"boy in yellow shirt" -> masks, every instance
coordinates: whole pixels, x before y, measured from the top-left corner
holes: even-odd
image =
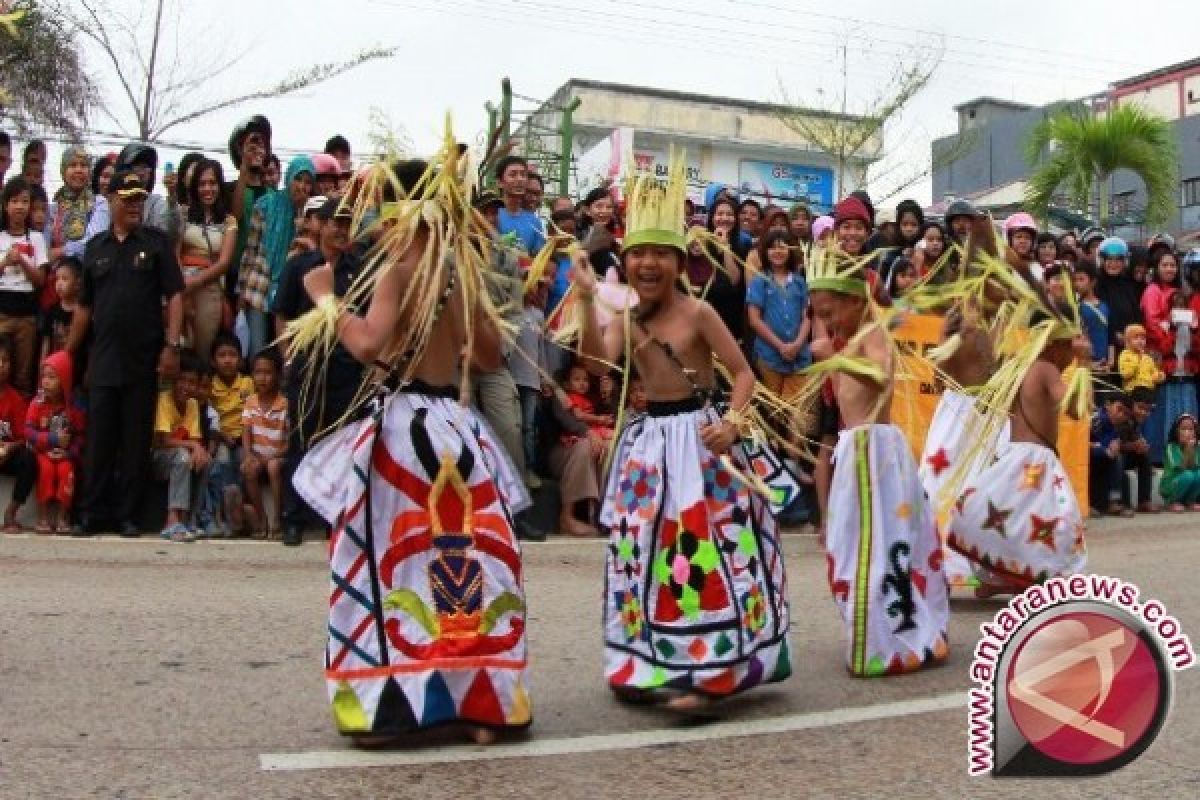
[[[243,413],[247,399],[255,392],[251,377],[241,373],[241,344],[232,333],[221,332],[214,339],[211,356],[213,372],[209,396],[211,405],[218,415],[219,425],[211,434],[216,447],[208,482],[210,496],[216,498],[218,507],[223,509],[223,524],[216,534],[226,537],[245,528],[243,491],[240,482],[242,457]]]
[[[1129,324],[1124,331],[1126,349],[1121,352],[1118,361],[1118,368],[1122,381],[1124,392],[1130,393],[1137,388],[1143,388],[1153,391],[1165,380],[1165,375],[1154,358],[1147,351],[1147,332],[1141,324]]]
[[[173,386],[159,393],[155,420],[152,464],[156,479],[168,481],[168,497],[166,521],[160,537],[173,542],[195,541],[195,534],[186,523],[194,504],[196,489],[204,485],[210,461],[202,436],[198,403],[194,397],[201,372],[200,363],[194,352],[186,351],[180,355],[179,374]]]

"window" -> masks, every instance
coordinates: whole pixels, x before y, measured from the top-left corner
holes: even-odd
[[[1132,209],[1133,202],[1135,191],[1128,191],[1114,194],[1112,198],[1112,213],[1116,214],[1127,215]]]
[[[1200,177],[1185,180],[1181,182],[1181,206],[1186,207],[1200,205]]]

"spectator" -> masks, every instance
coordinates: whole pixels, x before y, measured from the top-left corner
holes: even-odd
[[[302,155],[290,160],[285,178],[287,189],[268,191],[256,204],[240,267],[237,293],[249,330],[248,353],[259,353],[271,339],[269,310],[273,305],[289,248],[295,235],[295,219],[301,215],[312,190],[316,169],[310,157]]]
[[[900,256],[893,260],[889,271],[886,289],[893,302],[893,306],[906,309],[912,307],[903,300],[906,294],[917,281],[919,276],[915,266],[911,260],[904,256]]]
[[[1092,364],[1093,369],[1099,372],[1107,372],[1112,370],[1115,364],[1115,353],[1111,347],[1108,326],[1109,311],[1107,306],[1096,294],[1097,273],[1094,267],[1088,261],[1079,264],[1074,274],[1074,287],[1079,299],[1081,321],[1091,346]]]
[[[170,209],[166,197],[153,193],[155,173],[157,166],[157,152],[153,147],[134,143],[123,148],[116,158],[113,170],[128,170],[137,175],[146,193],[142,206],[143,216],[142,223],[147,227],[156,229],[169,237],[174,237],[177,231],[177,215]],[[85,241],[89,242],[99,234],[111,229],[113,211],[106,196],[97,196],[85,235]]]
[[[324,205],[328,198],[319,195],[309,198],[305,203],[300,228],[288,249],[287,260],[303,253],[318,249],[319,245],[321,221],[316,213]]]
[[[612,414],[598,413],[592,398],[593,390],[590,373],[582,363],[577,363],[568,368],[564,385],[567,408],[574,417],[588,427],[587,437],[590,443],[593,457],[600,467],[609,443],[613,436],[615,420]],[[576,434],[564,432],[564,445],[570,445]]]
[[[322,375],[324,382],[303,383],[306,365],[303,359],[295,358],[288,364],[284,379],[284,390],[289,410],[289,435],[282,508],[283,544],[289,547],[302,544],[304,528],[311,518],[309,511],[292,487],[290,478],[303,456],[305,449],[317,436],[349,411],[362,381],[362,365],[339,344],[332,350]],[[350,236],[351,215],[349,209],[341,209],[338,198],[330,198],[317,213],[321,223],[319,249],[296,257],[287,263],[281,276],[274,307],[279,330],[289,321],[298,318],[314,307],[303,285],[304,275],[325,263],[333,265],[336,297],[344,297],[356,280],[362,267],[362,260],[351,247]]]
[[[571,197],[565,195],[561,195],[554,198],[551,205],[551,212],[556,213],[562,211],[568,211],[574,214],[575,208],[575,204]]]
[[[31,229],[42,233],[43,239],[47,244],[47,250],[49,246],[51,229],[51,216],[49,198],[43,186],[33,183],[30,187],[31,197],[30,201],[29,224]]]
[[[589,426],[575,415],[568,405],[565,393],[556,389],[549,399],[550,414],[561,432],[548,454],[550,470],[559,481],[561,506],[559,530],[569,535],[590,537],[599,534],[594,524],[599,506],[601,476],[589,436]]]
[[[1149,279],[1151,258],[1148,249],[1135,245],[1129,248],[1129,260],[1128,271],[1136,289],[1136,298],[1139,304]]]
[[[186,216],[186,208],[189,202],[188,195],[188,188],[190,184],[193,170],[198,163],[205,160],[205,156],[198,152],[188,152],[183,156],[178,165],[178,179],[174,191],[175,200],[182,218]],[[222,186],[222,192],[224,192],[224,186]]]
[[[352,150],[349,142],[343,135],[336,134],[325,142],[324,153],[336,159],[339,165],[339,176],[338,191],[344,191],[345,184],[353,173]]]
[[[1046,267],[1042,275],[1042,280],[1048,296],[1057,303],[1067,303],[1065,281],[1068,274],[1063,263],[1056,262]]]
[[[1133,511],[1123,506],[1120,501],[1124,490],[1124,471],[1119,430],[1131,418],[1131,401],[1126,393],[1114,393],[1097,412],[1092,422],[1090,438],[1090,485],[1091,505],[1101,513],[1125,517],[1133,516]]]
[[[31,185],[42,186],[44,182],[45,170],[45,162],[48,156],[48,151],[45,142],[41,140],[32,140],[24,147],[22,162],[22,177]]]
[[[524,446],[524,457],[526,469],[526,482],[532,488],[537,488],[541,485],[534,469],[538,461],[537,436],[537,419],[542,396],[543,378],[547,366],[545,328],[545,311],[551,279],[549,275],[544,275],[524,293],[524,307],[519,329],[516,335],[515,347],[509,358],[509,366],[519,394],[521,414],[521,429]]]
[[[897,234],[897,246],[901,252],[914,248],[921,237],[925,222],[923,210],[915,200],[905,199],[896,206]]]
[[[1044,271],[1060,259],[1058,241],[1053,234],[1046,232],[1039,232],[1036,238],[1035,249],[1035,259],[1038,266]]]
[[[313,170],[312,174],[314,183],[313,193],[331,198],[341,198],[341,168],[338,162],[334,157],[324,154],[315,154],[310,160]]]
[[[589,261],[598,276],[605,278],[611,270],[619,275],[622,268],[616,232],[618,227],[615,215],[615,207],[609,187],[598,187],[591,190],[585,197],[583,203],[583,219],[578,231],[578,237],[584,250],[588,253]]]
[[[1014,256],[1018,263],[1028,269],[1038,281],[1042,281],[1044,276],[1041,268],[1035,260],[1035,244],[1038,233],[1038,229],[1032,216],[1024,212],[1018,212],[1006,219],[1004,225],[1005,236],[1009,249],[1010,256]]]
[[[1102,243],[1107,240],[1104,233],[1100,228],[1090,227],[1080,233],[1077,246],[1081,258],[1087,258],[1098,264],[1102,261],[1099,252]]]
[[[1122,349],[1124,332],[1128,325],[1141,322],[1139,303],[1140,291],[1128,272],[1129,249],[1124,241],[1116,237],[1109,237],[1097,246],[1099,272],[1096,290],[1097,295],[1109,308],[1108,326],[1111,346],[1116,351]],[[1085,240],[1085,245],[1091,240]]]
[[[42,316],[40,333],[42,341],[41,359],[44,360],[50,353],[66,349],[74,314],[78,306],[82,265],[79,260],[72,257],[61,257],[54,267],[53,276],[56,287],[56,303]],[[76,373],[82,377],[86,372],[86,353],[75,359]]]
[[[1178,261],[1173,251],[1159,249],[1154,255],[1152,279],[1142,294],[1140,308],[1147,333],[1150,352],[1156,353],[1163,359],[1169,358],[1174,362],[1173,341],[1173,330],[1170,320],[1173,296],[1182,290]]]
[[[173,249],[164,233],[143,224],[144,183],[132,169],[116,170],[108,188],[113,202],[112,226],[89,241],[85,254],[82,292],[72,322],[68,349],[77,356],[90,326],[92,335],[88,374],[89,404],[92,432],[86,443],[82,505],[83,519],[75,532],[82,535],[95,530],[115,513],[122,536],[140,536],[137,520],[151,447],[157,384],[156,368],[170,378],[178,367],[183,281]],[[116,492],[110,491],[116,474]]]
[[[0,336],[0,474],[14,477],[14,485],[10,501],[4,513],[3,530],[7,533],[17,532],[20,528],[16,520],[18,514],[33,489],[37,473],[37,465],[33,454],[26,445],[24,438],[27,413],[27,404],[23,396],[13,388],[10,381],[13,362],[14,344],[10,336]]]
[[[627,407],[629,412],[636,414],[644,414],[648,409],[648,399],[646,394],[644,382],[639,375],[634,372],[629,377],[627,393]]]
[[[708,213],[707,226],[722,246],[708,245],[705,250],[698,244],[690,247],[686,265],[687,278],[695,291],[707,290],[703,297],[717,312],[738,342],[742,343],[746,337],[745,317],[746,313],[745,290],[741,266],[749,251],[739,228],[737,207],[732,200],[723,196],[714,202]]]
[[[279,184],[282,173],[282,166],[280,160],[276,154],[272,153],[268,157],[264,171],[263,185],[269,191],[274,191],[279,189]]]
[[[526,208],[526,195],[528,179],[528,163],[524,158],[510,155],[500,160],[495,169],[495,176],[502,194],[504,206],[499,212],[497,228],[501,236],[514,234],[521,250],[528,256],[533,256],[540,252],[545,243],[545,233],[540,219]]]
[[[30,404],[26,416],[25,439],[36,455],[37,463],[38,533],[51,534],[67,527],[75,493],[76,469],[84,438],[85,422],[82,413],[72,405],[73,370],[71,357],[66,351],[58,351],[47,357],[42,364],[39,393]]]
[[[789,213],[791,234],[793,238],[800,246],[812,245],[812,229],[813,215],[808,206],[803,203],[796,203]]]
[[[737,207],[738,226],[741,232],[749,236],[753,242],[757,240],[760,234],[760,227],[763,220],[763,209],[760,203],[752,198],[744,198]]]
[[[543,178],[539,173],[530,171],[528,174],[524,202],[524,208],[536,215],[540,215],[545,191]]]
[[[830,238],[832,236],[835,225],[834,217],[830,215],[822,215],[814,220],[812,228],[812,235],[815,244],[822,246],[827,246]]]
[[[928,221],[922,227],[920,237],[914,246],[912,260],[919,276],[923,277],[930,273],[939,263],[946,249],[946,232],[940,223],[933,221]]]
[[[177,257],[184,275],[184,326],[188,346],[198,353],[210,353],[216,334],[222,329],[225,315],[223,297],[222,279],[230,269],[236,244],[238,222],[226,205],[222,189],[224,178],[220,163],[214,160],[202,159],[191,168],[187,189],[187,211],[182,233],[177,244]]]
[[[1124,391],[1128,393],[1140,387],[1153,391],[1166,379],[1157,361],[1147,352],[1147,335],[1144,326],[1137,324],[1132,324],[1126,327],[1124,336],[1126,347],[1121,353],[1118,360],[1118,367]]]
[[[570,285],[569,276],[571,260],[568,250],[569,239],[559,243],[556,247],[554,258],[555,272],[549,290],[545,310],[546,316],[550,318],[558,308]],[[576,222],[573,210],[555,210],[551,215],[552,235],[575,238]]]
[[[214,340],[211,353],[213,375],[209,391],[210,402],[217,415],[218,423],[211,435],[216,444],[209,476],[210,495],[220,498],[220,509],[223,513],[223,534],[231,535],[245,527],[242,512],[243,500],[240,484],[243,436],[243,413],[247,401],[254,391],[253,379],[240,373],[241,346],[236,337],[227,332],[219,332]],[[281,502],[276,505],[277,511],[283,507]]]
[[[1195,416],[1186,413],[1179,416],[1172,425],[1169,433],[1163,472],[1160,483],[1160,492],[1169,505],[1169,510],[1178,513],[1186,510],[1200,511],[1200,459],[1197,448],[1197,424]]]
[[[1137,489],[1136,508],[1139,513],[1159,513],[1162,508],[1151,501],[1154,470],[1151,461],[1151,448],[1146,436],[1146,424],[1154,410],[1155,404],[1154,392],[1140,387],[1130,394],[1131,406],[1131,418],[1118,428],[1123,471],[1135,470],[1137,478]],[[1122,480],[1123,498],[1131,508],[1134,504],[1133,498],[1129,498],[1125,482]]]
[[[90,185],[94,198],[94,204],[99,202],[103,198],[112,177],[115,167],[116,155],[111,153],[96,160],[91,170],[91,181]],[[85,232],[85,248],[87,235]],[[96,208],[93,204],[93,214]],[[89,228],[91,227],[89,219]]]
[[[195,395],[201,375],[201,365],[197,356],[190,350],[181,354],[178,374],[172,387],[159,393],[154,423],[153,469],[156,479],[168,481],[167,514],[161,538],[175,542],[195,541],[196,531],[186,523],[196,506],[198,490],[206,485],[210,458],[202,437],[200,411]]]
[[[53,215],[49,245],[50,258],[56,260],[61,254],[81,259],[86,243],[85,236],[96,198],[88,183],[91,170],[91,158],[81,146],[74,145],[66,148],[61,161],[61,173],[63,184],[54,195],[55,211]]]
[[[288,403],[280,391],[281,359],[275,348],[268,348],[254,357],[252,372],[255,393],[246,400],[242,421],[243,431],[242,445],[243,449],[242,477],[254,514],[253,530],[260,538],[271,539],[281,528],[280,519],[288,434]],[[269,483],[276,519],[268,520],[264,508],[261,486],[264,476]]]
[[[0,131],[0,190],[2,190],[6,179],[7,173],[11,166],[12,160],[12,143],[11,138],[7,132]]]
[[[775,231],[763,236],[758,247],[760,258],[767,267],[752,278],[747,289],[747,309],[749,325],[755,336],[752,352],[763,385],[787,401],[803,387],[804,379],[799,373],[812,362],[808,346],[811,330],[808,315],[808,290],[804,278],[799,274],[796,250],[790,246],[788,234]]]
[[[229,154],[234,167],[239,170],[237,179],[226,185],[226,206],[236,219],[238,224],[236,242],[230,266],[225,279],[225,292],[231,303],[237,303],[238,275],[251,226],[251,221],[256,203],[268,190],[265,184],[265,170],[268,159],[271,154],[272,129],[269,121],[263,115],[255,115],[237,124],[229,140]]]
[[[4,268],[0,276],[0,333],[12,336],[15,347],[15,366],[12,383],[26,396],[32,392],[36,332],[37,298],[44,281],[43,269],[48,260],[46,244],[42,233],[30,227],[30,184],[21,176],[8,182],[0,193],[0,267]]]

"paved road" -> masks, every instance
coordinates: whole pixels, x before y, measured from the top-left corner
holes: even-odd
[[[501,746],[483,752],[445,741],[385,756],[386,766],[353,766],[360,754],[332,731],[321,674],[326,584],[321,543],[292,549],[252,542],[170,545],[152,541],[81,541],[0,535],[0,798],[605,797],[964,797],[1026,797],[1047,792],[1048,784],[966,778],[964,713],[955,697],[968,687],[967,666],[977,627],[998,608],[972,600],[954,601],[951,629],[952,657],[948,666],[905,677],[868,681],[851,679],[844,670],[840,634],[813,537],[798,535],[786,537],[793,607],[795,675],[784,684],[759,690],[726,709],[721,724],[692,726],[657,711],[617,706],[601,683],[597,603],[603,553],[600,542],[557,541],[526,548],[535,725],[525,744],[548,754],[509,758]],[[1089,539],[1092,571],[1131,579],[1165,603],[1200,643],[1200,593],[1194,591],[1200,559],[1200,516],[1164,516],[1095,524]],[[1147,755],[1114,775],[1053,785],[1055,797],[1200,797],[1200,669],[1176,675],[1176,701],[1167,729]],[[342,765],[323,769],[265,769],[331,758]],[[900,715],[914,705],[935,710]]]

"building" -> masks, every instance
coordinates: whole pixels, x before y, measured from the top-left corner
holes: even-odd
[[[572,105],[568,135],[572,164],[569,187],[576,198],[628,166],[626,153],[631,152],[639,168],[664,172],[670,146],[685,148],[692,197],[699,200],[707,183],[716,182],[739,187],[740,194],[789,206],[803,199],[819,212],[827,212],[841,195],[835,161],[783,122],[784,107],[769,103],[572,78],[527,117],[514,134],[533,152],[560,152],[564,140],[564,109]],[[846,167],[846,192],[861,185],[867,164],[877,158],[883,143],[877,138],[865,149],[870,157],[852,159]],[[810,117],[833,122],[858,120],[854,117],[813,111]]]
[[[955,198],[981,199],[986,207],[990,197],[1011,199],[1014,194],[1021,194],[1031,170],[1025,157],[1025,141],[1031,130],[1043,119],[1067,104],[1061,102],[1040,107],[982,96],[954,107],[958,115],[958,133],[934,140],[931,147],[934,167],[932,181],[934,210]],[[1175,235],[1200,234],[1200,57],[1112,83],[1105,92],[1077,100],[1099,112],[1115,104],[1136,103],[1172,121],[1178,141],[1180,189],[1178,212],[1166,227]],[[1137,240],[1152,234],[1141,223],[1146,198],[1141,181],[1134,174],[1120,170],[1112,176],[1113,215],[1117,233]],[[993,208],[1000,216],[1012,204],[1005,202]]]

